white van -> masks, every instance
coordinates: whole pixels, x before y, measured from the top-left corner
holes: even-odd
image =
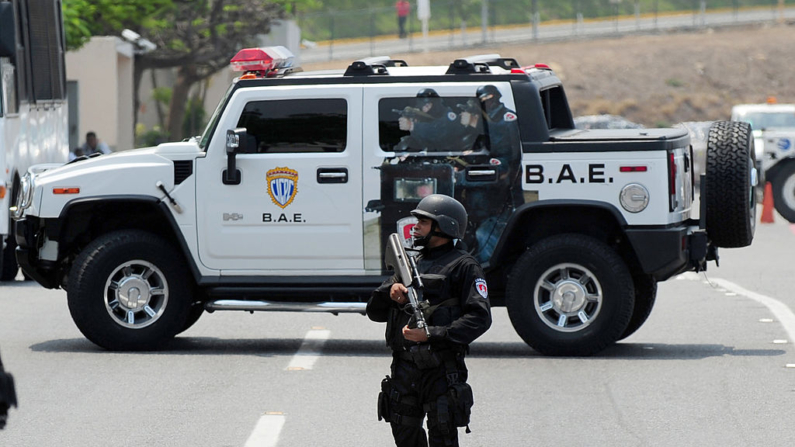
[[[8,208],[15,204],[21,178],[31,165],[41,163],[65,163],[68,157],[68,137],[65,66],[64,62],[65,46],[61,12],[61,0],[0,0],[0,249],[0,281],[14,280],[18,271],[14,250],[16,246]]]

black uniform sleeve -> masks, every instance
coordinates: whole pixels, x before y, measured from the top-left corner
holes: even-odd
[[[460,292],[460,301],[462,309],[462,315],[448,326],[430,326],[431,343],[448,342],[464,345],[468,345],[488,330],[491,325],[490,305],[488,299],[479,293],[476,280],[482,280],[485,287],[485,277],[482,269],[473,258],[472,260],[464,263],[451,279],[461,285]]]
[[[366,313],[369,319],[376,322],[387,322],[389,313],[389,309],[393,306],[397,306],[397,303],[389,297],[389,292],[391,287],[397,280],[397,276],[392,276],[373,291],[366,307]]]

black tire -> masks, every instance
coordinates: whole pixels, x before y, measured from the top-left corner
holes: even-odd
[[[774,204],[776,211],[783,217],[791,223],[795,223],[795,161],[789,161],[780,169],[773,180],[772,185]]]
[[[15,237],[13,233],[14,225],[14,221],[9,217],[9,234],[6,239],[6,246],[4,250],[0,240],[0,281],[14,281],[19,270],[18,264],[16,260],[15,251],[17,245]],[[17,193],[19,186],[19,182],[15,179],[13,187],[11,191],[11,206],[15,206],[17,199]]]
[[[656,279],[649,275],[640,275],[633,277],[635,293],[635,301],[632,316],[627,327],[618,340],[622,340],[628,337],[638,330],[646,321],[650,315],[656,301],[657,283]]]
[[[191,304],[188,314],[184,327],[180,330],[178,334],[186,331],[196,323],[204,313],[204,303],[199,302]]]
[[[706,189],[704,198],[706,207],[706,230],[713,243],[720,248],[744,247],[750,245],[753,239],[756,221],[756,195],[752,175],[755,163],[754,141],[751,126],[748,122],[716,121],[710,128],[707,147],[706,166]]]
[[[19,269],[15,255],[16,241],[12,234],[6,240],[6,247],[0,254],[0,277],[0,281],[11,281],[15,280]]]
[[[547,355],[586,356],[600,352],[618,340],[627,327],[633,312],[635,291],[631,275],[622,258],[610,247],[594,238],[577,234],[564,234],[545,239],[530,247],[519,259],[513,268],[508,281],[506,300],[509,316],[516,331],[527,344],[540,353]],[[559,301],[553,301],[552,297],[557,297]]]
[[[191,278],[183,260],[174,247],[164,239],[141,230],[124,230],[103,235],[89,244],[76,259],[71,269],[67,296],[70,313],[79,330],[92,342],[106,349],[116,351],[153,350],[161,348],[185,327],[191,303],[193,288]]]

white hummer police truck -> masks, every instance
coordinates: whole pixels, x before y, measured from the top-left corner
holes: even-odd
[[[732,121],[749,121],[753,130],[757,160],[757,168],[763,181],[771,182],[775,209],[790,222],[795,222],[795,150],[793,146],[795,142],[795,104],[779,104],[772,101],[765,104],[743,104],[735,105],[732,109]]]
[[[691,146],[684,129],[576,130],[560,79],[546,65],[521,66],[513,59],[490,55],[453,60],[449,65],[415,67],[385,57],[360,60],[341,71],[301,72],[282,49],[243,49],[231,63],[245,73],[231,85],[202,136],[187,141],[83,159],[58,167],[36,166],[24,177],[16,211],[17,259],[26,273],[47,288],[65,288],[72,317],[87,339],[110,350],[156,349],[195,323],[206,310],[363,312],[371,291],[389,275],[382,261],[388,235],[396,232],[408,241],[415,221],[410,212],[428,193],[454,195],[467,207],[470,222],[463,242],[485,267],[492,306],[507,306],[515,330],[534,349],[548,355],[589,355],[637,331],[650,314],[656,298],[656,283],[687,270],[700,270],[717,257],[717,247],[746,247],[754,237],[754,143],[748,123],[718,122],[711,128],[700,220],[690,218],[694,192]]]
[[[64,45],[60,3],[52,0],[0,0],[0,281],[12,280],[17,276],[18,268],[14,255],[15,243],[9,211],[19,191],[20,180],[31,165],[48,162],[65,163],[68,156],[68,139]]]

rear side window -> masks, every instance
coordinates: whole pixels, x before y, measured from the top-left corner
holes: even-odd
[[[257,153],[315,153],[342,152],[346,149],[348,109],[346,99],[296,99],[292,100],[275,100],[251,102],[247,104],[236,126],[246,128],[248,133],[256,139]]]
[[[548,129],[565,128],[570,128],[571,119],[567,101],[562,88],[558,86],[540,92],[545,117]]]

